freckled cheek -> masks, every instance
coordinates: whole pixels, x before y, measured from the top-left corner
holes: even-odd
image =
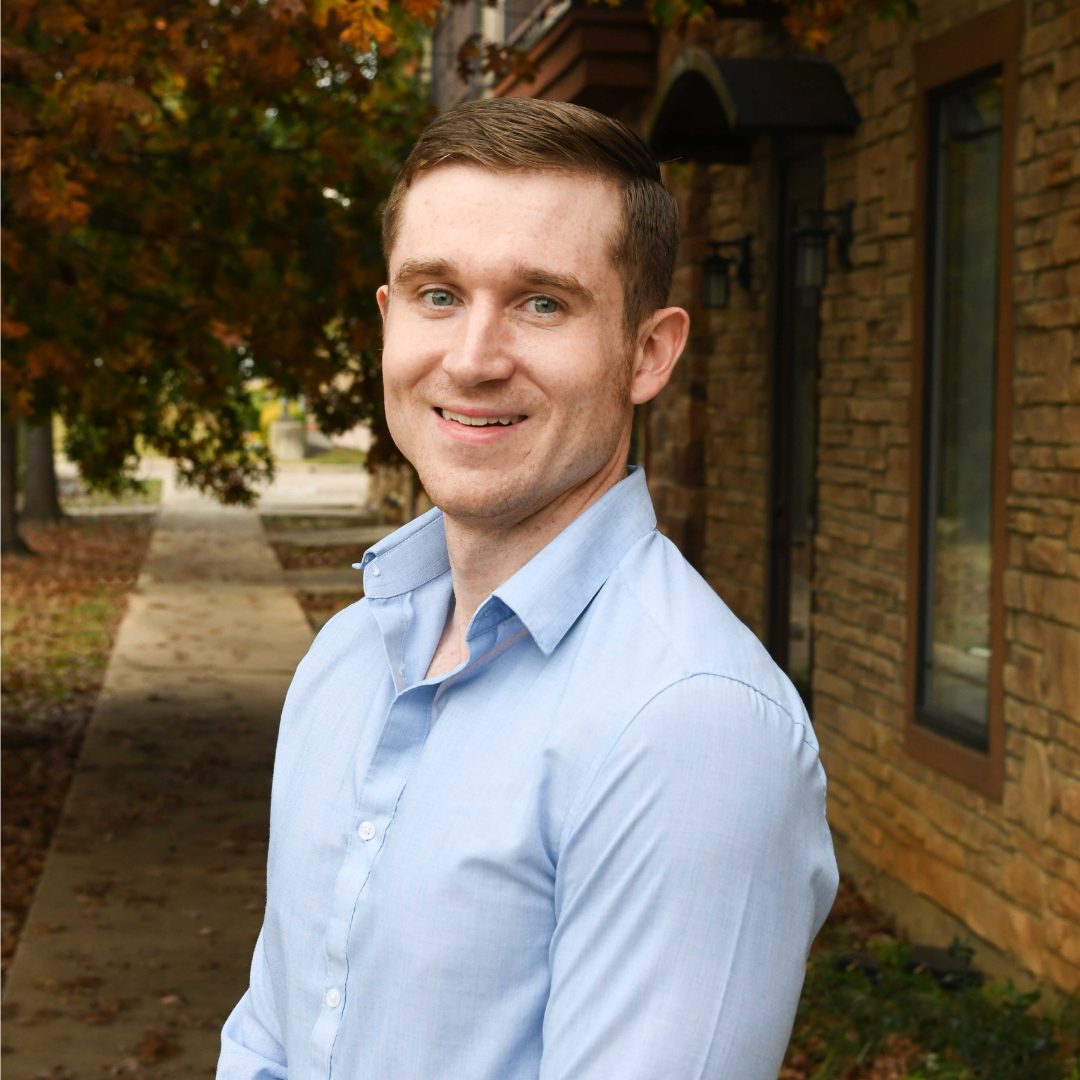
[[[522,366],[523,370],[555,406],[557,412],[575,413],[603,411],[612,397],[612,382],[617,376],[614,366],[607,357],[607,351],[599,341],[590,340],[578,344],[572,349],[551,351],[529,357]]]
[[[405,398],[437,367],[445,350],[437,340],[433,341],[431,334],[411,333],[407,328],[390,330],[385,336],[382,360],[383,381],[388,398],[392,395],[399,398]]]

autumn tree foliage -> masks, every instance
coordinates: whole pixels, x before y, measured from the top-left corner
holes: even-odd
[[[67,451],[93,484],[121,486],[141,440],[176,459],[182,477],[229,502],[244,502],[272,466],[264,450],[251,444],[248,379],[260,375],[284,396],[304,395],[326,431],[344,430],[372,414],[379,394],[376,352],[378,321],[373,294],[382,279],[378,217],[395,172],[427,116],[426,92],[418,75],[424,27],[434,18],[438,0],[8,0],[3,8],[3,401],[5,416],[35,419],[57,410],[67,423]]]
[[[720,9],[732,17],[750,2],[760,11],[764,7],[769,7],[793,39],[806,49],[817,52],[823,50],[841,26],[854,17],[865,14],[884,21],[918,19],[918,0],[763,0],[702,0],[646,0],[645,5],[655,23],[666,28],[680,28],[689,23],[705,19]],[[623,0],[606,0],[618,4]]]

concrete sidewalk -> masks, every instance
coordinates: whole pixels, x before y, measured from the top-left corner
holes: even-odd
[[[293,672],[313,636],[252,511],[226,510],[169,482],[147,560],[122,625],[57,834],[10,972],[4,998],[4,1080],[214,1074],[220,1025],[246,985],[251,950],[261,923],[271,767],[279,712]]]

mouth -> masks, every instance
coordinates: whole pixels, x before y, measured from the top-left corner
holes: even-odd
[[[526,419],[526,415],[482,416],[471,416],[442,408],[435,409],[443,419],[471,427],[512,426]]]

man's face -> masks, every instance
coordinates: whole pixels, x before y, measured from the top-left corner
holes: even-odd
[[[416,468],[427,493],[443,511],[455,517],[522,520],[597,473],[624,449],[632,410],[630,369],[633,351],[623,324],[623,282],[609,255],[621,223],[621,200],[613,184],[567,173],[496,174],[468,166],[448,166],[421,175],[407,195],[390,261],[389,284],[378,292],[384,316],[383,370],[388,424],[397,445]]]

